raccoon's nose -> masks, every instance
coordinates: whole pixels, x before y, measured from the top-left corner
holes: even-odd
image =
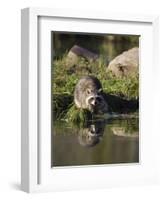
[[[97,106],[97,102],[95,98],[91,103],[91,104],[95,106],[96,104]]]
[[[94,103],[94,105],[97,105],[98,103],[99,102],[95,100]]]

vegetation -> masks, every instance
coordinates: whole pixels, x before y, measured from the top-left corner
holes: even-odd
[[[77,109],[74,104],[68,111],[66,115],[66,120],[68,120],[68,121],[73,123],[74,124],[75,124],[80,127],[81,126],[85,125],[88,121],[89,120],[93,119],[91,118],[93,117],[91,112],[85,109]]]
[[[139,95],[139,78],[138,74],[128,77],[122,77],[120,78],[114,77],[111,73],[107,72],[106,74],[106,63],[105,63],[103,58],[101,58],[94,62],[90,62],[82,58],[79,60],[77,65],[70,68],[67,66],[66,68],[66,55],[61,59],[59,59],[54,62],[53,67],[53,78],[52,85],[53,83],[52,91],[53,89],[53,94],[67,94],[72,95],[74,90],[74,88],[77,82],[81,77],[81,76],[88,75],[93,75],[97,77],[101,82],[103,87],[104,92],[107,93],[117,95],[129,100],[132,99],[137,99]]]
[[[73,96],[74,88],[77,82],[82,76],[87,75],[93,75],[97,77],[101,82],[103,87],[103,91],[108,95],[112,95],[107,98],[110,105],[110,111],[124,111],[126,109],[126,105],[132,110],[134,104],[128,105],[133,101],[137,101],[139,94],[139,78],[138,74],[134,75],[135,76],[116,78],[110,73],[106,71],[107,64],[105,58],[101,57],[96,61],[89,61],[83,58],[78,59],[78,64],[70,67],[67,65],[66,54],[64,56],[59,58],[53,63],[52,76],[52,85],[53,103],[54,119],[67,119],[72,122],[79,123],[80,121],[84,122],[91,118],[90,112],[86,110],[81,110],[77,109],[73,103]],[[122,102],[125,108],[122,110]],[[134,109],[135,112],[135,106]]]

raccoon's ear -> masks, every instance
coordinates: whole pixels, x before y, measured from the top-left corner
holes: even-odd
[[[103,89],[101,87],[98,91],[99,93],[103,92]]]
[[[87,94],[90,94],[92,92],[90,91],[92,90],[88,89],[86,90]]]

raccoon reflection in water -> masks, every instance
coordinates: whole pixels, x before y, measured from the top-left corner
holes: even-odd
[[[92,147],[99,143],[101,140],[103,136],[105,128],[105,122],[103,121],[97,121],[92,123],[91,123],[84,127],[80,128],[78,134],[78,138],[79,144],[85,147]]]

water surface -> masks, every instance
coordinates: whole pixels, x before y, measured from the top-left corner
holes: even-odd
[[[90,165],[105,164],[128,163],[135,163],[139,162],[139,141],[138,126],[139,122],[138,118],[125,118],[120,119],[113,119],[105,121],[103,120],[93,121],[82,127],[78,128],[63,121],[54,122],[54,127],[52,135],[52,166],[67,166]]]

